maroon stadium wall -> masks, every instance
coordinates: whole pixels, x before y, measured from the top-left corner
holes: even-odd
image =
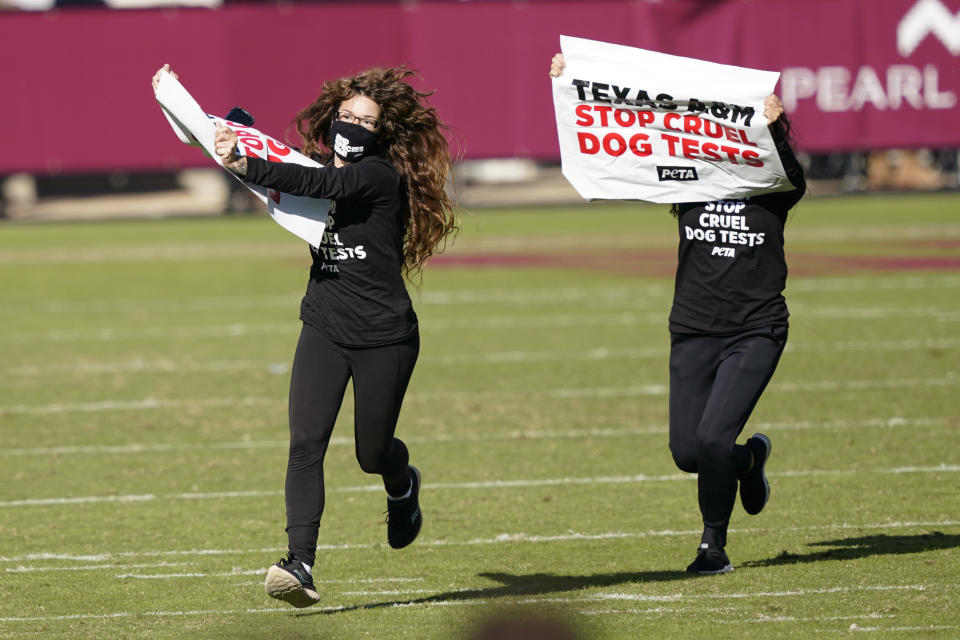
[[[370,66],[407,63],[421,72],[420,86],[438,90],[432,102],[453,129],[453,142],[470,158],[519,156],[547,160],[559,158],[547,68],[562,33],[714,61],[783,72],[778,91],[796,124],[801,148],[811,152],[900,147],[960,147],[960,0],[767,0],[763,2],[674,0],[670,2],[602,1],[517,2],[478,0],[471,2],[384,2],[227,5],[224,9],[114,10],[73,7],[46,13],[0,13],[0,68],[2,72],[0,175],[21,171],[46,173],[173,168],[202,165],[208,161],[176,140],[152,97],[149,79],[161,64],[170,63],[205,110],[223,114],[235,104],[249,109],[262,130],[281,137],[296,112],[315,98],[322,81]]]

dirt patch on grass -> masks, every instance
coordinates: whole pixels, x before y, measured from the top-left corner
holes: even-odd
[[[651,250],[599,252],[592,248],[589,252],[579,252],[575,249],[562,253],[475,253],[458,255],[454,253],[437,256],[431,260],[431,267],[452,268],[479,268],[502,269],[520,268],[531,269],[559,269],[604,271],[635,275],[658,276],[673,276],[676,264],[676,251]]]
[[[640,276],[660,277],[673,276],[676,268],[676,250],[598,251],[592,248],[589,252],[578,253],[576,249],[561,253],[494,253],[446,254],[435,257],[430,263],[434,268],[547,269],[595,270]],[[846,275],[854,273],[880,273],[926,271],[960,271],[960,256],[926,255],[845,255],[792,252],[787,254],[790,275],[801,276]],[[937,243],[936,248],[948,248],[953,246],[954,240]]]

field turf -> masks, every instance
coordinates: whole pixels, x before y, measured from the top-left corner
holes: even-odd
[[[286,456],[286,393],[308,258],[304,244],[261,215],[154,221],[0,226],[0,638],[463,639],[491,617],[542,616],[566,626],[582,638],[831,638],[850,633],[877,638],[959,638],[960,616],[960,194],[805,198],[786,227],[792,335],[780,366],[745,431],[765,431],[773,440],[771,503],[758,517],[735,508],[728,547],[734,573],[694,579],[682,573],[700,538],[694,479],[675,470],[666,444],[668,316],[677,227],[664,208],[621,203],[471,211],[454,246],[429,266],[412,292],[421,321],[422,351],[398,427],[423,475],[424,530],[414,545],[400,552],[387,547],[382,487],[358,468],[352,448],[352,397],[348,394],[327,459],[328,500],[315,573],[322,602],[298,611],[264,596],[262,575],[285,550],[283,485]]]

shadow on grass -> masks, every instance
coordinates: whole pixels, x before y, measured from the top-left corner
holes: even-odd
[[[499,582],[499,586],[446,592],[418,598],[400,599],[341,607],[309,610],[295,615],[304,616],[331,615],[353,611],[412,605],[555,594],[593,588],[635,583],[663,582],[702,578],[680,571],[649,571],[645,572],[622,572],[576,576],[542,573],[522,575],[503,573],[481,573],[477,576]],[[851,560],[877,555],[904,554],[960,547],[960,535],[948,535],[937,531],[923,534],[900,536],[878,535],[845,538],[812,543],[808,546],[831,548],[804,555],[785,552],[771,559],[743,562],[742,567],[764,567],[833,560]]]
[[[698,577],[681,571],[650,571],[646,572],[623,572],[577,576],[569,576],[543,573],[523,575],[516,575],[504,573],[481,573],[477,576],[500,582],[500,586],[444,592],[425,597],[355,605],[341,608],[333,608],[307,611],[297,615],[328,615],[360,610],[366,610],[397,606],[414,605],[456,601],[483,600],[507,597],[532,596],[561,593],[597,587],[605,587],[631,583],[660,582],[683,580]]]
[[[834,560],[852,560],[878,555],[891,555],[912,553],[960,547],[960,535],[950,535],[935,531],[928,533],[913,535],[874,535],[816,542],[809,545],[815,547],[832,547],[826,550],[803,555],[784,551],[775,557],[764,560],[744,562],[743,567],[762,567]]]

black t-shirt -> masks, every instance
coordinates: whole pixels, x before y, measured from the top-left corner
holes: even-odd
[[[247,181],[294,195],[333,199],[323,241],[318,249],[311,249],[313,261],[306,293],[301,304],[301,320],[315,327],[336,343],[351,346],[372,346],[396,342],[405,338],[417,329],[417,319],[402,277],[404,222],[409,214],[405,189],[398,173],[381,157],[368,157],[340,168],[331,165],[320,168],[270,162],[248,157]]]
[[[679,243],[674,299],[669,319],[669,329],[672,333],[693,334],[725,334],[770,324],[786,323],[789,315],[783,293],[787,276],[783,232],[788,210],[796,204],[805,192],[804,174],[777,125],[772,128],[782,164],[794,190],[761,195],[742,199],[678,205]]]

